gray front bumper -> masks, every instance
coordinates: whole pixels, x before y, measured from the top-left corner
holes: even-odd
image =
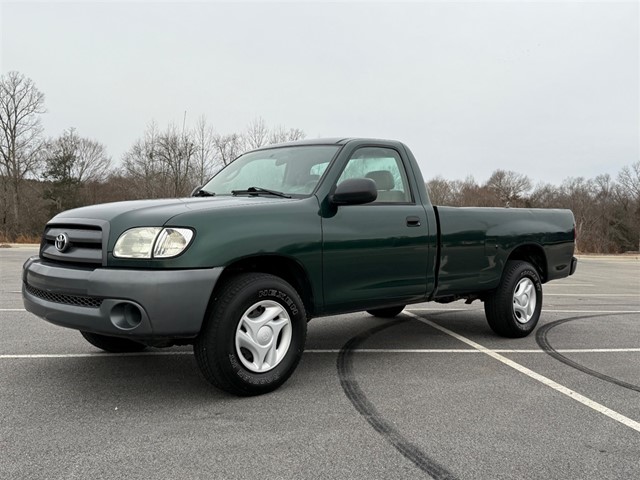
[[[24,264],[22,293],[26,310],[52,323],[66,327],[107,335],[143,338],[162,337],[194,337],[199,333],[212,291],[223,268],[180,270],[125,270],[121,269],[64,267],[43,261],[38,257],[32,257]],[[127,312],[134,312],[135,322],[126,321]]]

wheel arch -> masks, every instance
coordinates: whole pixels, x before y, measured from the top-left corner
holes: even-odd
[[[544,249],[538,244],[533,243],[527,244],[520,245],[511,251],[506,261],[515,260],[526,261],[534,266],[540,277],[542,283],[546,283],[548,278],[547,258]]]
[[[314,297],[314,293],[308,273],[302,265],[296,260],[290,257],[276,254],[271,254],[267,255],[257,255],[243,258],[235,261],[226,266],[216,283],[211,298],[215,298],[217,291],[224,286],[226,282],[229,278],[242,273],[248,273],[253,272],[270,274],[278,277],[284,280],[292,286],[298,293],[303,301],[308,320],[314,316],[317,310],[317,305]]]

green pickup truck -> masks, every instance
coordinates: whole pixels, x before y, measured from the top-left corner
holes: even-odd
[[[377,317],[396,317],[408,303],[482,300],[490,328],[503,337],[524,337],[537,325],[542,305],[542,283],[574,274],[577,261],[573,256],[575,239],[574,217],[569,210],[433,207],[420,171],[411,151],[401,142],[365,139],[322,139],[270,146],[241,155],[188,198],[121,202],[85,207],[57,214],[45,227],[39,255],[28,259],[23,268],[23,298],[26,309],[52,323],[79,330],[87,341],[106,352],[131,352],[153,347],[193,344],[197,362],[205,378],[219,388],[241,396],[270,392],[283,384],[296,368],[304,349],[308,321],[314,317],[364,310]]]

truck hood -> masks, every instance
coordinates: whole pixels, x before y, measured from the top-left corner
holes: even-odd
[[[112,232],[139,226],[162,226],[176,215],[198,210],[212,210],[224,208],[236,208],[271,203],[291,202],[292,200],[283,198],[240,196],[221,196],[217,197],[193,197],[173,199],[160,199],[117,202],[90,206],[69,210],[55,216],[49,223],[64,223],[82,220],[102,220],[110,223]]]

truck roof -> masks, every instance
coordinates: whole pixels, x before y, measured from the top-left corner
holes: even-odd
[[[350,142],[356,141],[365,143],[368,142],[376,143],[381,142],[393,144],[398,144],[399,142],[391,140],[370,138],[348,137],[336,137],[334,138],[325,138],[307,139],[289,142],[267,145],[261,147],[254,150],[261,150],[280,147],[303,145],[343,145]]]

